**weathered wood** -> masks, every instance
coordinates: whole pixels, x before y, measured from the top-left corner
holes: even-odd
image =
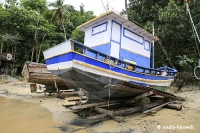
[[[146,92],[141,95],[135,97],[135,100],[138,101],[138,100],[148,96],[153,95],[153,91],[148,91],[150,92]]]
[[[166,108],[173,109],[180,111],[182,109],[182,105],[180,104],[169,104],[165,106]]]
[[[96,107],[95,106],[94,111],[97,111],[99,113],[105,114],[112,117],[113,115],[113,111],[111,111],[104,109]]]
[[[164,103],[164,101],[162,100],[160,101],[159,101],[147,104],[147,108],[149,108],[147,109],[155,107]]]
[[[55,89],[54,79],[55,80],[58,88],[61,89],[61,88],[64,89],[64,88],[68,89],[68,87],[76,88],[76,87],[68,82],[64,81],[63,79],[56,75],[54,75],[50,72],[47,69],[46,65],[41,63],[27,62],[25,62],[23,69],[21,73],[23,77],[24,77],[27,82],[35,83],[39,84],[43,84],[48,86],[52,86],[50,87]]]
[[[94,111],[97,111],[99,113],[105,114],[110,117],[114,120],[118,122],[122,122],[124,120],[123,117],[118,116],[114,116],[113,113],[113,111],[111,111],[104,109],[96,107],[95,106]]]
[[[68,108],[72,110],[74,111],[75,110],[80,110],[88,108],[96,107],[100,106],[105,105],[108,103],[106,102],[98,102],[100,103],[95,103],[82,105],[71,107]],[[112,103],[110,104],[115,103],[122,102],[122,100],[114,100],[109,102]]]
[[[168,103],[165,103],[161,105],[157,106],[153,108],[143,112],[143,114],[145,114],[152,111],[167,105],[171,103],[170,102],[166,102]]]
[[[125,109],[117,111],[113,111],[113,117],[114,115],[116,119],[117,117],[118,116],[123,116],[131,114],[138,112],[142,110],[142,107],[141,106],[137,106],[137,107]],[[108,117],[107,116],[106,114],[102,114],[98,115],[89,117],[87,117],[89,120],[96,121],[98,120],[99,121],[104,119]],[[163,104],[163,101],[160,101],[156,102],[147,104],[147,108],[150,108]],[[101,110],[102,113],[106,111],[104,111],[102,112]]]
[[[105,114],[99,114],[101,115],[90,116],[92,117],[88,117],[86,118],[92,121],[100,120],[101,121],[103,119],[107,118],[107,115]]]
[[[115,110],[113,114],[115,115],[113,116],[122,116],[134,113],[139,111],[143,108],[140,106],[132,108],[116,111]]]
[[[69,99],[68,102],[76,101],[83,100],[87,100],[87,98],[81,98],[83,99],[77,98],[75,99]]]
[[[136,102],[135,98],[132,98],[124,102],[124,104],[128,104],[135,103]]]
[[[61,95],[78,95],[78,92],[76,91],[70,91],[72,92],[68,91],[70,92],[66,91],[68,92],[60,92]]]

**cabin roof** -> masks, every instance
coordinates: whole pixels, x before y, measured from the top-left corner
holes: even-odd
[[[77,27],[77,29],[82,30],[80,31],[85,31],[87,27],[88,27],[100,21],[102,21],[108,18],[115,20],[117,22],[127,26],[127,27],[135,32],[136,32],[142,36],[149,38],[149,40],[154,41],[156,41],[160,39],[158,38],[157,37],[152,35],[152,34],[141,28],[132,22],[128,20],[111,10],[107,12],[103,14],[102,14],[99,16],[95,18],[90,20],[91,21],[88,21]]]

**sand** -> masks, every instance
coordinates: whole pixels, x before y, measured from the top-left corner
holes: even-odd
[[[62,104],[68,104],[67,99],[63,100],[56,98],[56,95],[50,96],[42,93],[36,94],[30,93],[30,84],[23,81],[18,80],[0,79],[0,133],[23,133],[27,132],[32,133],[38,132],[45,133],[73,132],[80,133],[106,133],[104,132],[110,133],[121,132],[130,133],[134,132],[138,133],[142,132],[155,133],[155,132],[162,133],[180,132],[187,133],[193,132],[199,133],[200,129],[200,92],[199,88],[194,88],[196,89],[190,87],[186,88],[181,92],[177,92],[173,87],[170,92],[183,97],[187,99],[183,104],[184,108],[180,111],[177,111],[164,108],[157,110],[156,114],[148,115],[143,115],[140,113],[133,114],[125,117],[125,122],[118,123],[118,122],[112,120],[108,120],[96,123],[91,123],[84,119],[79,117],[73,113],[69,110],[62,106]],[[182,129],[184,128],[192,128],[190,129]]]

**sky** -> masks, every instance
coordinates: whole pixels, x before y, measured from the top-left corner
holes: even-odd
[[[108,2],[109,8],[109,9],[114,11],[118,13],[119,13],[123,10],[121,9],[125,9],[125,0],[65,0],[65,3],[63,4],[69,4],[75,7],[76,11],[77,10],[81,9],[78,7],[80,6],[82,2],[83,3],[85,7],[84,9],[87,11],[93,11],[96,16],[101,15],[99,14],[105,13],[105,9],[104,6],[105,8]],[[47,0],[47,2],[53,2],[57,0],[55,0]],[[4,3],[6,1],[4,0],[0,0],[0,3]],[[103,5],[102,3],[103,1]]]
[[[76,11],[77,10],[81,9],[79,7],[81,4],[82,3],[84,4],[86,12],[87,11],[93,11],[95,15],[99,15],[105,12],[105,11],[104,7],[102,3],[103,2],[106,7],[108,1],[109,5],[109,9],[110,9],[118,13],[119,13],[123,10],[121,9],[125,9],[125,0],[102,0],[102,1],[101,3],[101,0],[65,0],[65,4],[69,4],[75,7]],[[56,0],[46,0],[49,2],[53,2]]]

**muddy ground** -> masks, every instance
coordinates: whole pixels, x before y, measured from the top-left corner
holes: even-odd
[[[194,133],[199,133],[200,129],[200,89],[197,87],[186,87],[181,90],[178,93],[176,88],[171,88],[169,92],[182,97],[186,98],[186,100],[183,104],[183,108],[181,111],[177,111],[164,108],[157,110],[156,114],[147,115],[143,115],[139,112],[125,117],[125,122],[118,123],[118,122],[112,120],[108,120],[101,122],[90,122],[84,119],[79,117],[61,105],[68,104],[67,99],[63,100],[56,98],[56,95],[51,96],[42,94],[43,93],[35,94],[31,93],[29,88],[30,84],[25,82],[22,78],[14,78],[11,77],[7,78],[0,78],[0,133],[43,133],[62,133],[66,132],[87,133],[122,133],[142,133],[140,132],[148,133],[169,133],[173,132]]]

